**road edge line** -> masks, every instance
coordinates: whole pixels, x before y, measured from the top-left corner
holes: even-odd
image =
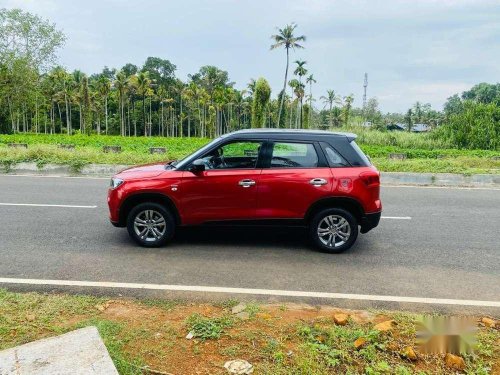
[[[135,283],[63,280],[34,279],[0,278],[0,284],[48,285],[55,286],[93,287],[106,288],[153,290],[195,292],[260,295],[291,297],[304,297],[328,299],[343,299],[373,301],[388,302],[418,303],[436,305],[454,305],[467,306],[490,307],[500,307],[500,301],[463,300],[459,299],[449,299],[418,297],[387,296],[381,295],[348,294],[340,293],[298,291],[244,288],[204,286],[173,285],[163,284]]]

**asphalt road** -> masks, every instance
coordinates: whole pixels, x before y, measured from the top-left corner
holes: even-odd
[[[302,230],[270,229],[191,228],[181,230],[172,244],[160,249],[146,249],[138,247],[129,239],[126,229],[113,227],[108,221],[106,197],[108,179],[4,176],[0,176],[0,278],[23,278],[187,285],[342,293],[494,301],[500,301],[500,190],[392,187],[382,187],[384,217],[411,217],[411,220],[383,219],[378,228],[358,238],[357,244],[348,252],[336,255],[319,253],[309,246]],[[25,206],[18,204],[64,205],[92,207],[67,207]]]

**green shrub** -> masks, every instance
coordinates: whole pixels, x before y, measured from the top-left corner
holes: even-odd
[[[500,150],[500,107],[495,104],[485,104],[466,100],[463,104],[463,110],[455,114],[452,114],[445,124],[436,134],[442,138],[449,140],[450,144],[457,148],[466,149],[477,149]]]

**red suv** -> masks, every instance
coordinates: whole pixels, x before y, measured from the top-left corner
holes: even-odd
[[[127,227],[130,236],[140,245],[150,247],[161,246],[171,240],[177,227],[213,223],[264,224],[308,226],[310,239],[321,250],[334,253],[343,251],[351,247],[357,238],[359,225],[361,233],[365,233],[378,225],[381,213],[379,173],[355,143],[355,134],[299,130],[256,129],[236,131],[216,139],[183,160],[135,167],[124,170],[112,178],[108,196],[111,223],[119,227]]]

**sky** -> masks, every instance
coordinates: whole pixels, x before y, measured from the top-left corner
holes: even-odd
[[[290,61],[305,60],[307,69],[317,80],[312,89],[317,109],[324,106],[318,98],[330,89],[343,96],[353,93],[356,107],[362,104],[364,72],[368,73],[368,97],[377,97],[382,112],[404,112],[415,102],[431,103],[433,108],[440,109],[449,96],[463,91],[480,82],[500,82],[500,0],[385,0],[345,0],[281,0],[212,0],[206,1],[172,0],[0,0],[0,8],[19,8],[34,13],[55,23],[67,36],[66,44],[59,53],[59,63],[70,70],[79,69],[89,74],[100,72],[104,66],[119,68],[129,62],[140,66],[149,55],[171,60],[177,67],[176,76],[184,80],[204,65],[214,65],[227,71],[236,88],[245,88],[250,79],[264,77],[270,82],[273,96],[277,95],[283,84],[285,64],[285,49],[270,51],[271,35],[276,33],[276,29],[294,21],[297,25],[297,35],[306,35],[305,49],[292,51]]]

